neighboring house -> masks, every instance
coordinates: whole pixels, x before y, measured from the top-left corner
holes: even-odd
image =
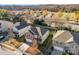
[[[68,31],[62,30],[58,30],[60,31],[57,31],[52,40],[53,40],[53,44],[54,48],[55,49],[59,51],[62,51],[63,53],[65,45],[70,44],[68,43],[73,42],[73,35]]]
[[[0,43],[0,51],[1,53],[6,55],[9,54],[16,55],[29,54],[25,51],[30,47],[28,44],[21,42],[20,42],[13,38],[7,38],[5,41],[1,42]],[[3,52],[1,52],[1,51],[2,51]]]
[[[30,27],[32,28],[29,30],[34,36],[34,37],[38,39],[38,42],[39,40],[41,45],[45,40],[46,40],[49,35],[49,30],[47,28],[43,28],[38,26],[34,27]]]
[[[15,35],[19,35],[19,37],[20,37],[26,34],[26,31],[27,33],[30,28],[30,26],[27,26],[29,25],[25,22],[17,22],[14,26],[13,31]]]
[[[71,53],[75,55],[78,55],[79,53],[79,45],[77,44],[75,43],[77,42],[72,42],[67,44],[66,44],[64,48],[64,51],[67,50]]]
[[[22,55],[21,51],[19,54],[18,51],[19,53],[18,49],[16,53],[13,53],[5,50],[9,50],[7,49],[4,50],[1,45],[0,47],[0,55]]]
[[[0,31],[4,32],[10,30],[12,30],[13,26],[13,23],[8,21],[0,20]]]
[[[69,21],[68,23],[64,22],[65,23],[61,22],[63,23],[57,23],[53,22],[51,25],[51,27],[55,27],[53,28],[57,27],[68,28],[70,28],[72,30],[79,31],[79,24],[74,23],[76,22],[71,22]]]
[[[34,39],[34,35],[32,33],[28,32],[25,34],[26,43],[30,45],[32,44],[32,40]]]
[[[77,31],[79,31],[79,24],[70,24],[71,29]]]
[[[18,49],[15,50],[17,51],[12,51],[8,49],[3,47],[3,46],[0,45],[0,55],[22,55],[23,53]],[[10,47],[12,46],[7,45],[5,45]],[[1,43],[0,42],[0,44],[1,44]],[[12,47],[12,48],[13,48],[14,47]]]
[[[71,50],[70,48],[70,52],[72,52],[74,54],[79,54],[79,33],[77,32],[73,33],[75,32],[71,32],[74,37],[73,41],[74,42],[70,44]]]

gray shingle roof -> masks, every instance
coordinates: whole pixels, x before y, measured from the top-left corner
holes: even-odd
[[[59,30],[55,35],[54,34],[53,40],[60,42],[65,43],[74,36],[68,31]]]
[[[34,35],[39,35],[37,30],[36,27],[31,27],[31,30],[28,30]]]
[[[45,28],[40,27],[40,29],[43,36],[48,30],[49,29]]]
[[[72,32],[72,34],[74,37],[74,42],[79,45],[79,33],[76,33]]]
[[[26,27],[27,25],[28,27],[28,24],[24,22],[20,22],[20,25],[15,27],[19,30]]]

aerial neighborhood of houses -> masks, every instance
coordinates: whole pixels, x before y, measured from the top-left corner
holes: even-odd
[[[15,54],[28,54],[26,53],[32,54],[36,54],[41,52],[37,49],[37,45],[40,44],[42,44],[47,38],[49,35],[49,30],[38,26],[35,26],[33,27],[24,22],[18,22],[14,24],[13,23],[8,21],[0,20],[0,34],[1,32],[0,39],[1,43],[0,43],[2,51],[3,50],[9,49],[13,51],[10,53]],[[34,49],[34,51],[30,50],[31,51],[27,51],[27,49]],[[17,43],[21,40],[22,43]],[[18,52],[18,50],[21,50],[21,52]],[[24,42],[23,44],[23,40],[25,40]],[[11,46],[12,47],[9,46],[10,44]],[[15,46],[19,45],[18,46],[18,47]],[[29,47],[32,46],[33,45],[33,47]],[[23,38],[20,38],[21,37]],[[15,49],[16,48],[18,49]]]
[[[41,9],[41,7],[39,8],[35,7],[33,10],[31,7],[25,9],[19,10],[14,9],[12,10],[4,9],[0,9],[0,55],[69,55],[67,54],[72,55],[78,55],[79,53],[79,8],[75,9],[74,8],[76,7],[71,7],[70,9],[65,10],[67,9],[63,9],[68,7],[59,8],[59,10],[57,7],[53,6],[52,5],[53,9],[49,10],[45,8],[44,10],[43,5]]]

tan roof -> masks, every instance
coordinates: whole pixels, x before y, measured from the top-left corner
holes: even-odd
[[[53,38],[53,40],[64,43],[73,41],[73,37],[71,33],[68,31],[60,30],[58,31],[57,31]]]

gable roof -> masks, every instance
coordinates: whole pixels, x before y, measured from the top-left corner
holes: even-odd
[[[35,27],[31,27],[31,30],[30,31],[35,35],[39,35],[39,31],[38,33],[39,30],[42,35],[43,35],[49,30],[47,28],[39,27],[41,26],[37,26]]]
[[[43,35],[48,31],[48,30],[49,29],[45,28],[40,27],[41,33]]]
[[[60,42],[65,43],[73,41],[73,37],[71,33],[68,31],[61,30],[57,31],[53,38],[53,40]]]
[[[29,31],[34,35],[39,35],[38,31],[37,31],[36,27],[31,27],[31,29]]]

